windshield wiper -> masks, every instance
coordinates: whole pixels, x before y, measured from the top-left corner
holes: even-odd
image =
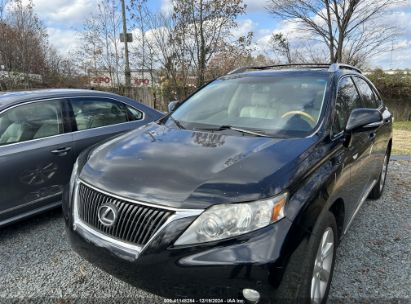
[[[240,128],[228,125],[223,125],[215,128],[196,128],[196,130],[211,131],[233,130],[236,131],[246,134],[263,137],[271,137],[271,136],[260,131],[255,131],[247,129]]]
[[[185,129],[185,128],[179,121],[172,117],[172,115],[169,116],[169,117],[174,123],[177,127],[181,129]]]

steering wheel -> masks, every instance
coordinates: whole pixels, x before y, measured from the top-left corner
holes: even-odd
[[[303,111],[289,111],[287,112],[281,116],[281,118],[285,118],[292,115],[299,115],[307,119],[309,124],[313,127],[316,125],[316,121],[313,117],[313,116]]]

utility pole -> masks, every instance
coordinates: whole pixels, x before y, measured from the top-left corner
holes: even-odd
[[[122,12],[123,30],[125,49],[125,79],[126,87],[129,88],[131,87],[131,75],[129,61],[128,43],[127,34],[126,15],[125,4],[125,0],[121,0]]]

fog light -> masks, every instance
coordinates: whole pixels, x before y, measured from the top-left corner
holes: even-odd
[[[260,295],[258,291],[251,289],[243,289],[242,293],[243,293],[244,298],[250,303],[257,304],[260,299]]]

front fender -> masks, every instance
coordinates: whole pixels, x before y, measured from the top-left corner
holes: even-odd
[[[349,182],[349,174],[343,183],[337,182],[343,173],[343,162],[345,150],[342,144],[330,142],[328,145],[324,145],[320,150],[323,150],[323,153],[313,153],[304,161],[310,163],[315,163],[304,177],[296,182],[294,187],[295,191],[292,194],[286,207],[285,213],[288,219],[310,232],[312,231],[315,224],[322,212],[328,211],[333,203],[339,198],[344,199],[344,190]]]

